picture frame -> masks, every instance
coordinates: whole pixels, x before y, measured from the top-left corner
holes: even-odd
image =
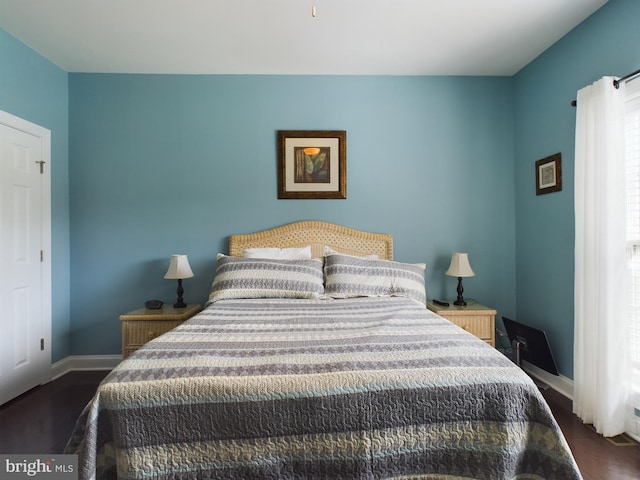
[[[278,199],[346,199],[346,130],[279,130],[277,142],[278,146]]]
[[[562,176],[561,153],[556,153],[556,154],[546,157],[535,162],[536,182],[536,195],[539,195],[563,190],[562,189]]]

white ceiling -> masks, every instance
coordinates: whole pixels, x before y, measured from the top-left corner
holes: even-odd
[[[230,74],[334,74],[359,75],[513,75],[578,24],[603,5],[608,0],[0,0],[0,27],[34,49],[66,71],[75,72]],[[314,19],[310,12],[315,4],[317,13]]]

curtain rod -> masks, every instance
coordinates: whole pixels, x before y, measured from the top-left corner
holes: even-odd
[[[619,89],[620,83],[631,78],[636,76],[640,74],[640,69],[639,69],[619,79],[614,79],[612,85],[617,89]],[[574,100],[571,102],[571,106],[575,107],[577,106],[577,102],[578,101]]]
[[[613,86],[617,89],[619,89],[619,82],[621,82],[636,76],[636,75],[640,74],[640,70],[636,70],[636,71],[629,74],[623,77],[618,80],[613,80]]]

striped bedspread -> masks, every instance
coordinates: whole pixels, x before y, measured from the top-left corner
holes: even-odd
[[[448,479],[580,479],[580,474],[551,412],[532,381],[499,352],[413,301],[404,298],[342,299],[338,300],[226,300],[215,303],[195,317],[137,351],[108,375],[79,419],[65,452],[79,454],[80,478],[165,479],[190,478],[249,479],[366,479],[401,478]]]

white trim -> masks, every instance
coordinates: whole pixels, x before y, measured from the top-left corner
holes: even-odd
[[[0,123],[10,127],[35,136],[44,138],[46,136],[50,136],[50,130],[4,111],[0,110]]]
[[[555,376],[525,361],[522,361],[522,367],[527,373],[548,385],[558,392],[573,401],[573,380],[570,379],[562,375]]]
[[[108,370],[114,369],[122,359],[121,355],[80,355],[78,356],[69,356],[57,362],[51,366],[51,379],[54,380],[71,371]]]
[[[41,287],[42,301],[42,337],[44,341],[44,350],[48,365],[51,366],[52,310],[52,282],[51,259],[52,255],[51,238],[51,147],[51,131],[45,128],[4,111],[0,110],[0,124],[28,134],[41,139],[41,160],[46,162],[43,172],[42,187],[42,243],[41,248],[44,253],[42,265],[42,283]],[[41,374],[41,383],[46,383],[51,380],[50,369],[44,365]]]

